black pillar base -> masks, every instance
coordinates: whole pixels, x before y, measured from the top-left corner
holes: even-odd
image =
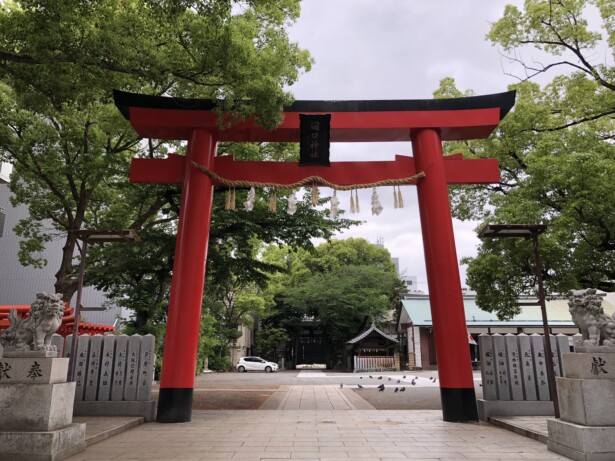
[[[156,421],[160,423],[174,423],[187,422],[191,421],[193,394],[193,388],[161,388],[159,393],[157,413],[157,417]]]
[[[440,388],[443,414],[443,420],[447,422],[459,422],[478,421],[478,416],[475,392],[475,388]]]

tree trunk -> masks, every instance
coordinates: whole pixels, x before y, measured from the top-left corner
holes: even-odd
[[[55,285],[54,285],[56,293],[61,293],[64,301],[69,302],[77,290],[78,282],[78,276],[73,275],[74,271],[73,258],[75,251],[77,239],[75,234],[68,232],[65,244],[62,250],[62,258],[60,267],[58,271],[55,275],[56,279]]]

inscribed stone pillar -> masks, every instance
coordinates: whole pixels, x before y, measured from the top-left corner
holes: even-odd
[[[583,341],[582,334],[578,333],[574,335],[573,336],[573,348],[576,350],[577,345],[581,345],[582,339]]]
[[[481,373],[483,388],[483,398],[486,400],[492,400],[494,401],[498,399],[497,391],[496,378],[495,359],[492,340],[492,336],[485,334],[481,334],[478,339],[481,358]]]
[[[64,337],[58,334],[53,334],[52,337],[51,342],[52,346],[55,346],[58,353],[57,357],[63,357],[64,341]]]
[[[570,345],[568,336],[563,334],[559,334],[555,337],[557,348],[556,347],[557,352],[559,365],[561,374],[556,376],[565,376],[565,371],[564,367],[563,354],[571,352]]]
[[[103,341],[100,365],[100,376],[97,400],[100,401],[110,401],[111,387],[113,375],[113,362],[116,337],[111,335],[103,336]]]
[[[153,374],[155,359],[155,337],[149,334],[142,337],[139,358],[139,376],[137,386],[137,400],[151,400],[151,391],[153,380]]]
[[[73,335],[71,334],[66,336],[64,346],[63,352],[61,357],[70,357],[70,353]]]
[[[90,335],[85,334],[78,337],[77,349],[76,354],[77,354],[75,370],[75,379],[76,383],[75,392],[75,400],[79,401],[84,400],[84,394],[86,381],[87,365],[90,340],[91,339]],[[66,349],[70,351],[70,347]]]
[[[139,375],[139,352],[142,338],[141,335],[131,335],[128,340],[127,366],[126,371],[126,375],[124,389],[124,400],[129,401],[137,400],[137,386]]]
[[[95,335],[90,340],[90,346],[87,363],[87,372],[85,386],[85,390],[84,401],[94,401],[97,399],[97,395],[99,380],[100,366],[103,341],[104,337],[101,335]]]
[[[498,400],[511,400],[511,395],[509,373],[506,355],[506,351],[505,340],[503,336],[499,334],[494,334],[492,338],[495,357],[496,377],[496,383],[498,390]]]
[[[123,400],[126,371],[126,362],[128,342],[128,335],[121,335],[116,337],[115,352],[113,371],[113,378],[111,390],[111,401],[119,401]]]
[[[524,399],[523,390],[523,385],[518,342],[517,336],[512,334],[507,334],[504,336],[505,342],[507,363],[509,372],[509,376],[511,393],[511,400],[520,401]]]
[[[554,371],[554,375],[557,377],[562,376],[561,371],[560,359],[561,359],[560,355],[558,352],[558,346],[555,335],[549,335]]]
[[[536,381],[539,400],[544,401],[551,400],[550,395],[547,377],[547,370],[546,366],[543,335],[533,334],[530,337],[534,362],[536,373]]]
[[[536,383],[536,375],[530,339],[530,337],[525,334],[518,334],[519,351],[521,360],[521,366],[523,381],[523,387],[525,400],[532,401],[538,400],[538,397]]]

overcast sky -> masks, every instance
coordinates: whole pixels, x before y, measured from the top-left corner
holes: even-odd
[[[504,92],[515,80],[505,73],[511,71],[510,65],[501,57],[500,50],[484,39],[491,24],[501,17],[507,3],[521,3],[517,1],[464,0],[459,2],[447,0],[416,1],[406,0],[303,0],[300,18],[290,31],[291,39],[310,51],[315,61],[311,71],[301,76],[299,82],[290,89],[297,100],[335,100],[418,99],[431,98],[441,79],[452,76],[461,90],[472,89],[477,95]],[[418,276],[419,288],[426,290],[426,274],[415,186],[402,187],[405,209],[394,209],[392,187],[381,187],[378,191],[384,210],[379,216],[372,216],[370,207],[371,189],[359,190],[361,214],[345,216],[366,221],[363,225],[344,232],[341,237],[363,237],[374,243],[380,237],[393,256],[399,258],[401,273]],[[331,161],[368,160],[393,160],[395,154],[412,155],[410,143],[336,143],[331,145]],[[458,258],[476,255],[478,241],[474,231],[476,223],[454,221],[454,230]],[[349,210],[350,192],[340,192],[341,208]],[[465,266],[460,266],[461,282],[465,286]],[[321,193],[328,195],[331,190],[323,188]]]

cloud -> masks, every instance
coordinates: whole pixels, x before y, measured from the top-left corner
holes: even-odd
[[[433,0],[429,2],[391,0],[354,0],[316,1],[302,1],[302,15],[290,32],[291,39],[310,51],[315,60],[312,71],[304,75],[290,90],[300,100],[336,100],[419,99],[430,98],[442,78],[454,77],[460,90],[473,89],[477,95],[502,92],[515,80],[503,73],[503,60],[498,51],[484,39],[492,23],[502,16],[505,2]],[[380,187],[378,193],[384,210],[380,216],[371,216],[370,205],[371,189],[359,191],[361,214],[344,216],[365,221],[362,225],[343,232],[338,237],[363,237],[374,243],[381,238],[392,256],[399,258],[401,271],[417,277],[424,290],[426,277],[422,238],[415,186],[402,187],[405,204],[404,209],[394,209],[392,187]],[[331,161],[392,160],[396,154],[412,155],[410,143],[338,143],[331,146]],[[453,221],[458,258],[476,255],[478,242],[474,229],[477,223]],[[342,208],[349,210],[349,192],[338,192]],[[462,284],[465,279],[465,267],[460,266]],[[331,191],[323,187],[322,195],[330,195]],[[518,0],[509,3],[523,3]]]

